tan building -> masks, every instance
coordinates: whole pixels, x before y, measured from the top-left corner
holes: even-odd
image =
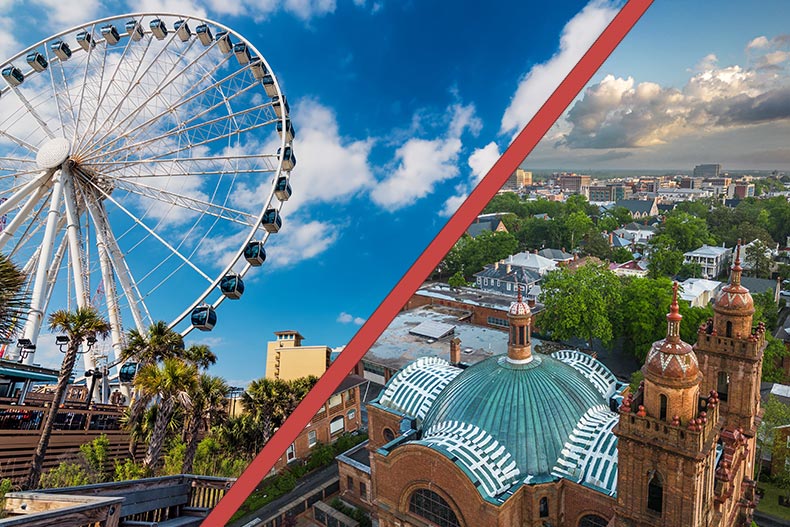
[[[642,369],[645,380],[635,393],[629,393],[607,368],[595,358],[575,350],[561,350],[548,355],[531,352],[530,306],[520,298],[508,310],[507,354],[499,354],[467,367],[435,357],[423,357],[409,364],[392,377],[376,400],[368,404],[369,434],[366,456],[359,447],[338,458],[341,493],[355,503],[371,510],[380,527],[469,526],[596,527],[750,527],[755,503],[754,474],[756,427],[761,413],[759,392],[765,336],[763,323],[752,326],[754,306],[750,293],[741,283],[740,259],[736,258],[730,282],[716,300],[713,319],[699,328],[695,346],[681,341],[677,287],[667,320],[666,336],[652,345]]]
[[[508,179],[502,188],[502,191],[517,191],[524,187],[532,184],[532,172],[518,168]]]
[[[319,377],[325,372],[330,363],[331,348],[324,346],[302,346],[303,337],[298,331],[285,331],[275,332],[276,340],[267,344],[266,364],[265,377],[272,379],[291,380],[306,377],[312,375]]]

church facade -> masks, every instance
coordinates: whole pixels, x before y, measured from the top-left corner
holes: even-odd
[[[677,287],[667,320],[667,336],[653,345],[642,369],[645,379],[636,393],[630,393],[602,363],[584,353],[568,350],[546,355],[531,352],[530,307],[520,298],[510,307],[508,352],[468,367],[435,358],[418,359],[398,372],[369,406],[368,469],[355,472],[366,479],[367,498],[380,527],[475,527],[479,526],[582,527],[750,527],[753,508],[756,429],[760,414],[759,388],[766,328],[752,325],[754,306],[750,293],[740,284],[740,259],[736,257],[730,281],[716,300],[713,319],[699,328],[697,342],[692,346],[680,340],[681,317],[677,302]]]

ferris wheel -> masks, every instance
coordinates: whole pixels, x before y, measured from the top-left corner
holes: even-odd
[[[280,210],[291,194],[290,174],[296,162],[292,146],[294,135],[288,104],[272,69],[253,44],[228,27],[206,19],[169,13],[137,13],[96,20],[51,36],[0,63],[0,249],[26,272],[32,307],[21,334],[7,337],[6,357],[32,364],[44,316],[55,309],[72,309],[93,303],[111,324],[112,363],[124,345],[125,331],[133,327],[144,333],[151,322],[163,319],[184,336],[194,329],[210,331],[218,321],[217,307],[225,300],[241,298],[246,273],[266,260],[265,243],[282,225]],[[95,367],[96,356],[85,353],[85,371]]]

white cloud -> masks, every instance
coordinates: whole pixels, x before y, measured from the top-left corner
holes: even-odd
[[[547,62],[536,65],[520,80],[517,90],[503,116],[500,133],[517,132],[524,127],[589,48],[616,14],[618,10],[613,3],[603,0],[593,0],[580,12],[567,23],[562,32],[559,51]]]
[[[58,0],[31,0],[31,3],[42,7],[47,14],[49,21],[59,29],[73,26],[90,21],[96,18],[101,4],[98,0],[81,0],[78,2],[65,2]]]
[[[17,53],[23,49],[20,44],[14,37],[14,20],[10,17],[0,17],[0,60],[11,56],[12,54]],[[7,10],[0,1],[0,11],[7,12]]]
[[[457,165],[458,157],[462,144],[458,138],[438,138],[433,140],[411,139],[396,150],[395,157],[397,164],[396,170],[373,190],[371,197],[375,203],[389,210],[394,210],[408,205],[432,192],[435,184],[455,177],[460,173]]]
[[[746,47],[747,50],[763,48],[768,47],[770,43],[768,39],[764,36],[758,36],[749,42]]]
[[[343,324],[347,324],[352,323],[356,325],[362,325],[366,319],[361,317],[356,317],[350,314],[345,312],[341,312],[339,316],[337,317],[336,321]]]
[[[278,235],[272,238],[272,244],[267,243],[267,265],[274,267],[291,266],[314,257],[324,252],[338,239],[338,228],[330,223],[317,221],[310,221],[306,223],[299,223],[293,220],[284,224]]]
[[[207,17],[207,9],[199,2],[188,0],[140,0],[138,1],[126,0],[130,10],[146,12],[175,13],[182,13],[204,18]],[[48,0],[52,2],[57,0]],[[91,19],[84,19],[86,21]]]
[[[442,209],[439,213],[440,216],[447,217],[452,216],[463,203],[467,199],[467,195],[464,191],[461,194],[452,196],[446,200]]]
[[[492,141],[485,146],[477,149],[471,154],[468,160],[468,164],[471,169],[474,182],[479,182],[485,176],[501,155],[497,144]]]
[[[481,121],[476,117],[474,105],[464,105],[457,103],[450,106],[447,111],[450,117],[446,133],[442,136],[433,139],[411,138],[396,149],[395,156],[395,170],[376,186],[371,193],[371,199],[377,204],[389,210],[394,210],[408,205],[432,192],[435,184],[459,176],[458,160],[462,147],[460,137],[466,131],[476,134],[482,126]],[[418,122],[416,114],[413,121]]]

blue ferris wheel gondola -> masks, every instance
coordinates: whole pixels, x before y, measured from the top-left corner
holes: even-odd
[[[244,284],[242,278],[238,275],[234,273],[229,273],[220,280],[220,288],[223,295],[230,299],[240,299],[244,291]]]
[[[191,324],[197,329],[204,331],[209,331],[213,329],[217,321],[217,317],[215,309],[209,305],[203,304],[193,309],[191,316]]]
[[[135,362],[126,362],[120,367],[119,372],[119,378],[120,382],[125,383],[131,383],[133,380],[139,367],[139,364]]]
[[[253,240],[247,244],[244,250],[244,257],[251,266],[257,267],[262,265],[266,259],[266,252],[262,241]]]

